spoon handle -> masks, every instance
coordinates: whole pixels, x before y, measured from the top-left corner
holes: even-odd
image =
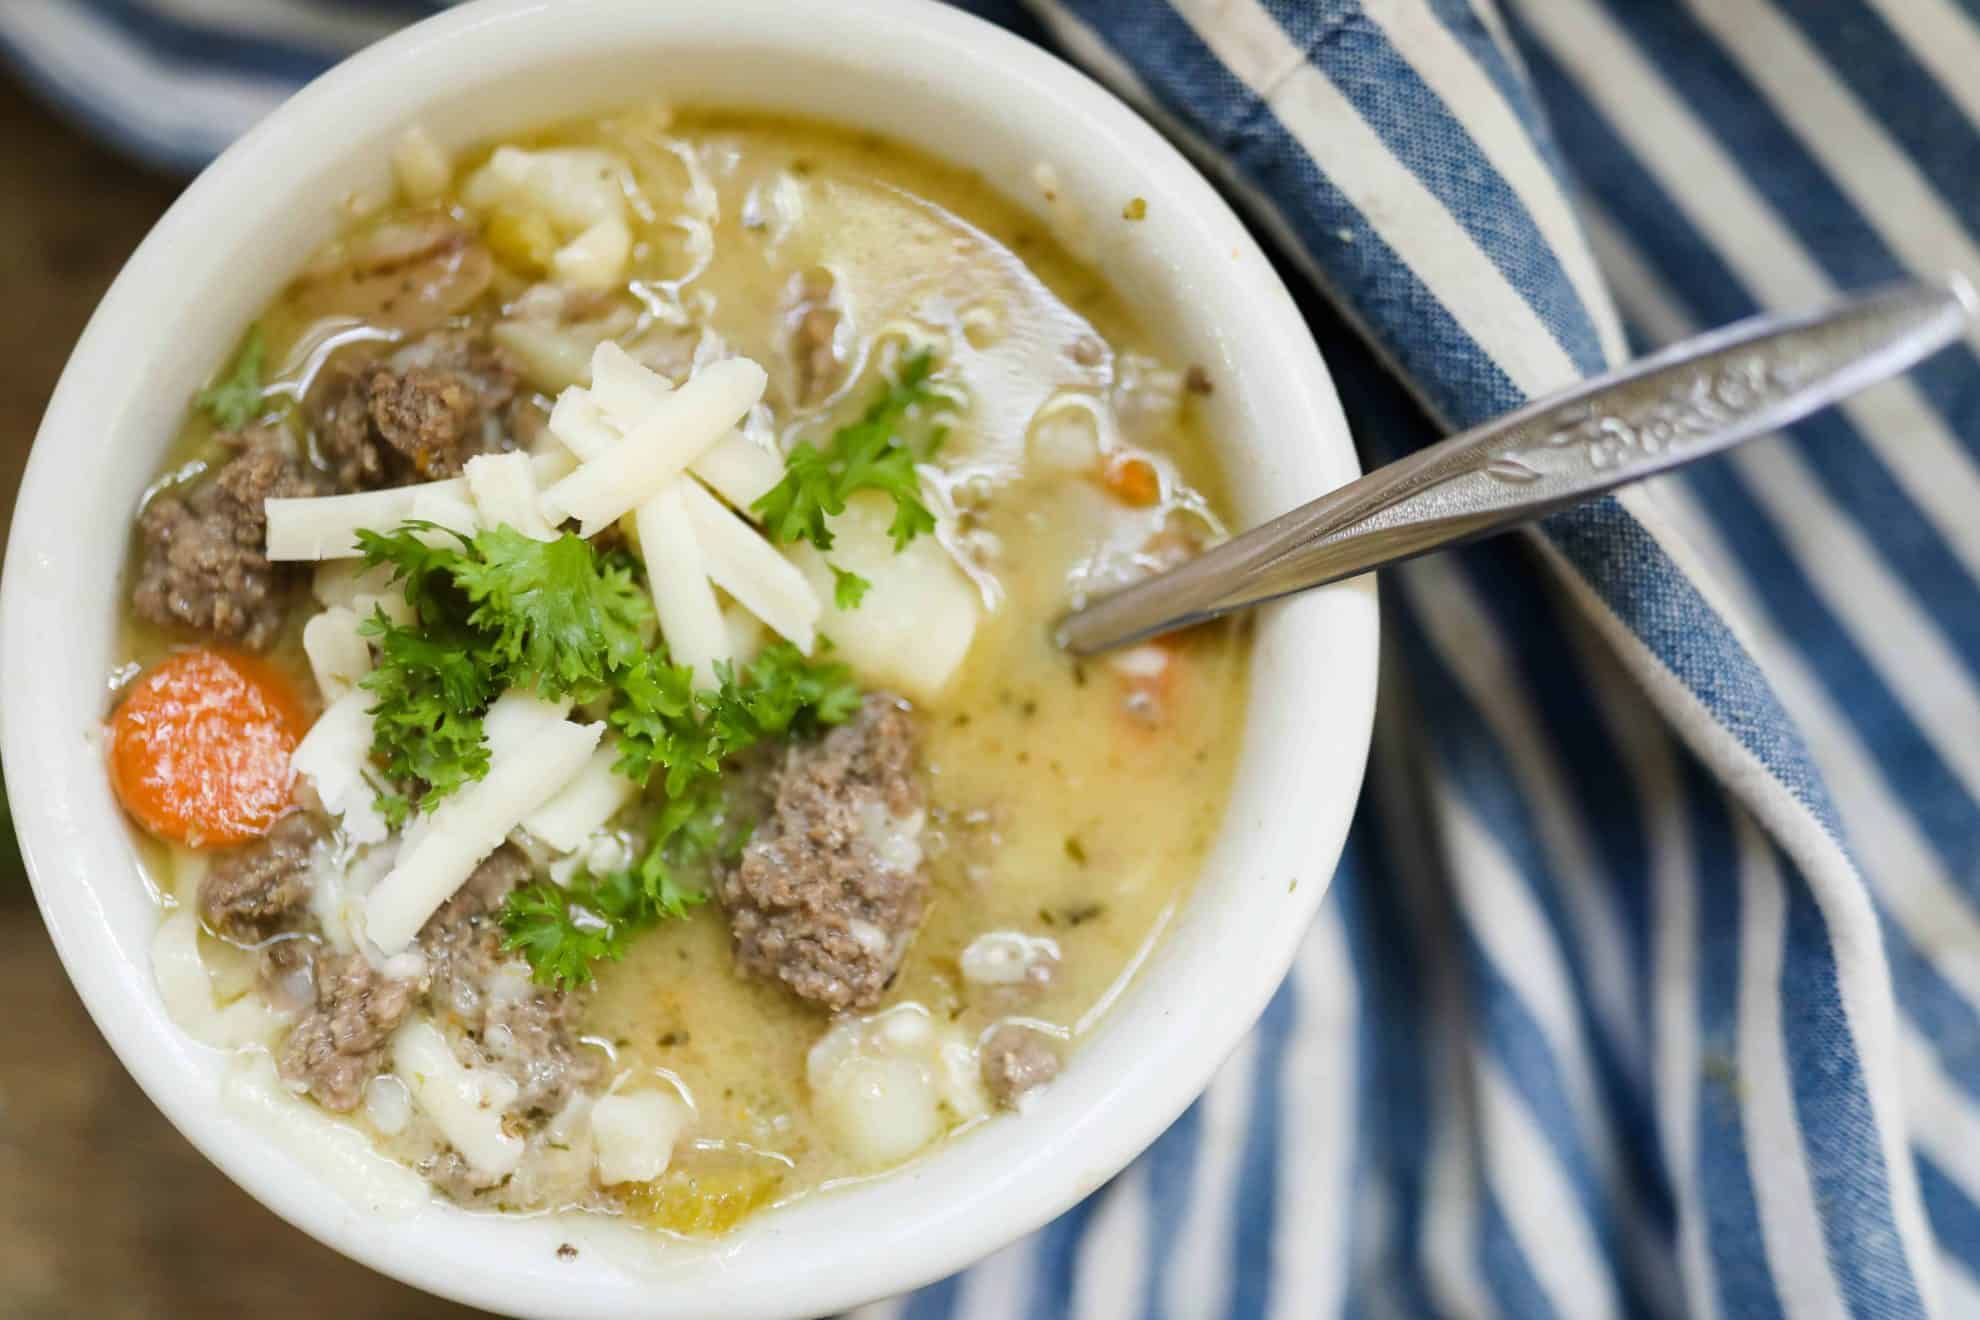
[[[1526,406],[1385,466],[1168,571],[1070,613],[1057,625],[1058,644],[1077,655],[1096,653],[1469,540],[1711,455],[1783,426],[1909,368],[1959,337],[1979,308],[1970,282],[1955,273],[1943,280],[1909,282],[1880,289],[1808,315],[1755,317],[1695,338]]]

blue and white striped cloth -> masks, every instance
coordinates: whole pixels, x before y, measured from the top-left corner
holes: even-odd
[[[1205,1098],[1119,1179],[1056,1223],[958,1277],[877,1309],[888,1316],[1377,1315],[1980,1316],[1980,360],[1969,340],[1902,380],[1731,458],[1389,577],[1387,669],[1371,783],[1331,897],[1290,980]],[[1311,315],[1371,464],[1696,328],[1913,272],[1980,271],[1980,0],[978,0],[974,5],[1095,71],[1192,150],[1274,243]],[[0,9],[0,48],[47,95],[126,148],[173,167],[199,163],[315,70],[427,6],[402,0],[12,0]]]

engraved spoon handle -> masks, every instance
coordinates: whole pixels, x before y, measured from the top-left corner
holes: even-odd
[[[1093,654],[1469,540],[1722,451],[1748,438],[1769,432],[1909,368],[1961,336],[1978,305],[1970,282],[1958,274],[1883,288],[1807,315],[1757,317],[1696,337],[1395,461],[1168,571],[1071,612],[1057,625],[1058,644],[1077,655]]]

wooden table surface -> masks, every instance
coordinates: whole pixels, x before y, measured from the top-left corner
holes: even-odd
[[[231,1184],[172,1129],[127,1076],[90,1022],[60,968],[17,865],[0,862],[0,1316],[21,1320],[43,1317],[194,1317],[271,1314],[286,1317],[442,1317],[474,1314],[416,1293],[351,1263],[278,1220]],[[9,300],[0,335],[0,506],[10,513],[18,477],[48,395],[93,306],[126,257],[177,192],[177,182],[146,173],[78,136],[0,76],[0,286]]]

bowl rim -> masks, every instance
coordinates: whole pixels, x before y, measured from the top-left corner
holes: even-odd
[[[754,1220],[728,1242],[660,1275],[644,1275],[621,1255],[562,1270],[509,1259],[514,1244],[543,1238],[529,1219],[497,1220],[438,1205],[393,1233],[339,1203],[272,1142],[244,1134],[239,1119],[214,1103],[208,1051],[161,1030],[150,971],[97,956],[109,921],[92,887],[131,877],[86,870],[80,850],[88,840],[123,828],[77,769],[98,753],[80,751],[47,659],[69,622],[83,617],[56,549],[75,531],[63,516],[90,450],[63,437],[111,435],[120,401],[100,388],[126,340],[118,328],[171,288],[175,253],[228,235],[226,207],[273,157],[335,132],[340,115],[383,94],[402,122],[416,117],[418,71],[433,54],[467,42],[526,43],[576,12],[597,49],[629,32],[748,30],[775,15],[779,0],[731,0],[695,17],[637,0],[478,0],[403,29],[325,73],[242,138],[188,187],[126,263],[81,336],[46,410],[17,500],[0,596],[0,746],[19,839],[37,902],[68,976],[119,1059],[170,1122],[239,1186],[292,1224],[354,1260],[437,1295],[509,1313],[616,1315],[652,1310],[661,1287],[668,1309],[686,1315],[773,1315],[837,1310],[946,1276],[1053,1218],[1123,1168],[1198,1096],[1277,990],[1333,873],[1362,776],[1373,713],[1378,625],[1372,582],[1349,583],[1270,608],[1259,631],[1245,755],[1263,728],[1282,741],[1306,735],[1312,746],[1279,757],[1284,780],[1260,786],[1267,806],[1254,829],[1275,839],[1274,863],[1294,868],[1284,896],[1246,928],[1257,940],[1242,950],[1161,950],[1176,976],[1218,975],[1219,997],[1150,990],[1147,972],[1069,1067],[1066,1083],[1083,1108],[1058,1103],[1052,1122],[1003,1121],[880,1179]],[[1298,460],[1303,479],[1335,485],[1359,470],[1329,374],[1289,293],[1230,207],[1167,141],[1106,89],[1044,50],[967,13],[925,0],[849,0],[815,16],[831,31],[877,30],[936,44],[1004,83],[1003,97],[1048,88],[1067,124],[1135,156],[1204,234],[1230,245],[1230,278],[1248,300],[1245,318],[1221,331],[1283,377],[1281,419],[1311,428],[1320,444]],[[1301,650],[1325,641],[1330,692],[1313,729],[1273,729],[1260,717],[1256,674],[1268,651],[1282,691],[1296,696]],[[857,1229],[864,1205],[911,1204],[918,1196],[944,1209],[870,1239],[873,1250],[847,1251],[816,1206],[826,1201]],[[1123,1017],[1169,1032],[1166,1045],[1131,1053]],[[1111,1081],[1085,1060],[1107,1041]],[[963,1168],[984,1178],[962,1189],[943,1180]],[[1245,856],[1235,822],[1226,821],[1224,845]],[[787,1271],[742,1268],[766,1253]],[[129,396],[148,374],[127,368]]]

